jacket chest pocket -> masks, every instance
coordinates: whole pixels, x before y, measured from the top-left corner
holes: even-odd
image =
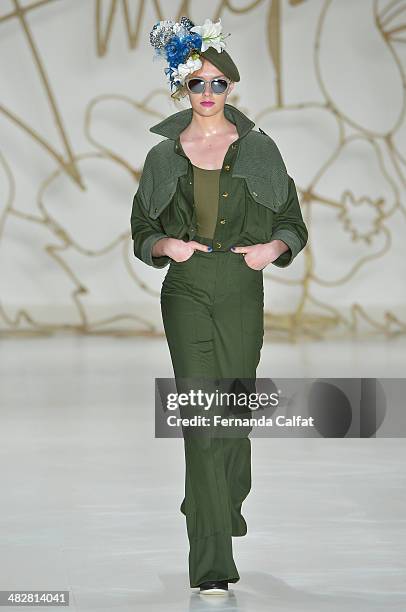
[[[270,209],[275,212],[278,212],[282,205],[281,200],[276,195],[270,180],[259,177],[245,177],[246,184],[251,197],[258,203]]]
[[[177,181],[172,180],[156,186],[151,195],[149,211],[149,218],[156,219],[170,203],[176,191]]]

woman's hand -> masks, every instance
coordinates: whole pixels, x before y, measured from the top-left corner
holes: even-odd
[[[231,251],[235,253],[241,253],[245,254],[245,263],[250,267],[256,270],[262,270],[270,263],[277,259],[282,253],[289,249],[289,247],[284,241],[277,239],[267,243],[261,243],[253,245],[243,246],[236,246],[231,248]]]
[[[207,252],[211,250],[208,246],[193,240],[187,242],[183,240],[170,237],[166,238],[162,238],[155,243],[153,250],[157,247],[158,254],[168,256],[176,262],[183,262],[189,259],[193,254],[195,250],[199,250]]]

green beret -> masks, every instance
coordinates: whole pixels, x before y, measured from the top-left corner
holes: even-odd
[[[208,47],[205,51],[199,53],[200,57],[206,59],[218,68],[225,76],[229,77],[232,81],[236,82],[240,81],[240,76],[237,67],[230,56],[224,48],[220,53],[213,47]]]

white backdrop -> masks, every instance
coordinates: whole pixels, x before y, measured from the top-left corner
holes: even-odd
[[[46,2],[0,0],[0,222],[0,328],[9,331],[58,329],[66,326],[86,331],[119,329],[147,334],[162,333],[159,305],[159,290],[167,269],[154,270],[134,258],[130,233],[131,205],[146,152],[162,138],[148,131],[149,127],[168,115],[188,106],[188,100],[177,106],[170,99],[163,61],[152,62],[154,51],[149,42],[149,32],[157,19],[180,19],[182,2],[123,2],[84,0],[50,0]],[[234,1],[231,8],[219,1],[190,2],[188,16],[197,24],[221,16],[228,49],[242,76],[227,101],[241,109],[275,140],[296,183],[309,233],[309,243],[292,265],[283,270],[270,265],[265,271],[267,322],[285,325],[286,313],[301,314],[299,328],[313,334],[341,330],[406,331],[405,185],[406,169],[404,43],[400,42],[406,11],[396,13],[406,2],[358,0]],[[110,29],[107,20],[114,6]]]

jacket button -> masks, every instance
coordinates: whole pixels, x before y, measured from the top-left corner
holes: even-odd
[[[192,183],[192,181],[189,181],[190,186]]]
[[[224,197],[228,197],[229,193],[228,195],[228,192],[225,192],[221,195]]]
[[[230,164],[229,166],[228,164],[224,166],[224,168],[226,171],[230,170]]]
[[[255,196],[259,195],[254,191],[252,192],[254,196]]]
[[[226,223],[226,219],[221,219],[220,222],[221,224],[225,224]]]
[[[158,210],[158,208],[156,208],[155,207],[154,212],[157,212]]]
[[[216,248],[221,248],[221,246],[222,246],[220,242],[217,242],[216,244]]]

